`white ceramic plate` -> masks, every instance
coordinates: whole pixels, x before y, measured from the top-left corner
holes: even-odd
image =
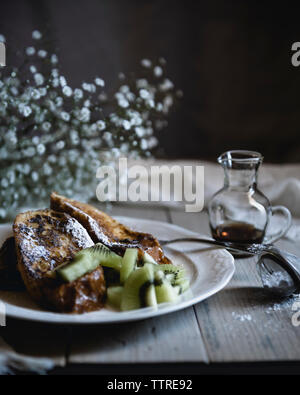
[[[27,293],[0,291],[0,301],[5,303],[7,316],[22,319],[48,323],[65,324],[98,324],[124,322],[149,318],[177,311],[200,302],[221,290],[229,282],[233,275],[235,269],[233,256],[225,250],[221,249],[209,249],[205,246],[194,243],[179,243],[165,248],[166,255],[172,260],[175,265],[184,264],[191,283],[190,290],[183,294],[179,302],[175,304],[160,304],[157,309],[151,308],[145,308],[133,311],[125,312],[121,312],[106,308],[99,311],[80,315],[65,314],[49,312],[41,309],[33,302]],[[118,220],[136,230],[152,233],[159,239],[169,239],[181,237],[191,237],[200,235],[180,227],[166,223],[141,219],[122,217],[117,217]],[[5,239],[11,235],[11,225],[0,225],[0,240],[1,246]]]

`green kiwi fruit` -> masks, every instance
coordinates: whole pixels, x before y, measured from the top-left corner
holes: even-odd
[[[75,281],[75,280],[89,272],[95,270],[100,264],[104,267],[111,268],[119,272],[121,268],[122,262],[122,257],[121,257],[102,244],[98,243],[91,247],[84,249],[77,253],[75,257],[71,262],[57,268],[57,273],[64,281],[69,282]]]
[[[121,310],[125,311],[137,309],[148,306],[148,303],[153,303],[153,291],[147,289],[153,284],[154,278],[154,272],[152,264],[146,264],[142,267],[132,272],[126,281],[124,285],[124,290],[121,303]]]
[[[127,248],[123,257],[122,261],[122,265],[120,271],[120,281],[123,285],[129,276],[135,269],[137,265],[138,252],[138,248]]]
[[[112,286],[107,288],[107,303],[112,306],[116,308],[120,309],[121,302],[124,288],[121,286]]]

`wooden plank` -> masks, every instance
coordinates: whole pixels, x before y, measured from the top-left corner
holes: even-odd
[[[71,352],[69,358],[69,362],[74,363],[101,363],[105,364],[116,363],[143,363],[184,362],[207,362],[207,358],[193,309],[191,308],[183,311],[164,316],[137,322],[95,327],[89,328],[74,328],[73,333]]]
[[[73,363],[120,363],[181,362],[209,362],[193,308],[189,308],[183,311],[152,319],[130,323],[103,326],[74,328],[68,362]],[[162,208],[123,206],[112,206],[111,215],[121,215],[139,218],[146,218],[154,220],[168,221],[167,211]]]
[[[300,343],[299,328],[293,327],[291,319],[293,313],[292,308],[295,298],[291,298],[281,301],[275,300],[263,290],[256,269],[256,258],[236,260],[236,272],[230,284],[218,294],[195,306],[196,313],[200,329],[204,339],[210,362],[280,361],[300,359]],[[206,213],[195,214],[173,211],[170,212],[172,222],[192,230],[209,235],[209,230]],[[291,250],[291,241],[280,240],[280,246]],[[292,243],[293,251],[300,255],[299,247]]]

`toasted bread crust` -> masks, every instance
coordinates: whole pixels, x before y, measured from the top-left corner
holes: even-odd
[[[59,282],[54,272],[56,267],[72,259],[77,252],[94,244],[87,232],[76,219],[72,218],[68,214],[46,209],[45,210],[31,211],[17,215],[13,227],[16,246],[17,260],[17,266],[27,289],[33,299],[41,305],[54,310],[76,312],[81,311],[81,307],[76,306],[77,302],[82,304],[84,300],[83,295],[83,288],[85,289],[87,300],[93,286],[91,277],[84,282],[89,286],[81,287],[79,283],[66,285]],[[92,297],[99,302],[104,299],[105,293],[105,284],[103,271],[100,267],[94,275],[99,288],[97,295],[93,294]],[[89,310],[93,310],[92,306]]]
[[[67,213],[78,220],[87,231],[92,239],[96,243],[101,242],[113,250],[122,255],[127,247],[133,247],[139,248],[145,251],[153,257],[159,264],[167,264],[171,262],[164,254],[162,249],[157,239],[150,234],[134,231],[114,219],[105,213],[88,204],[79,202],[75,200],[64,197],[54,192],[50,196],[50,207],[54,210]]]

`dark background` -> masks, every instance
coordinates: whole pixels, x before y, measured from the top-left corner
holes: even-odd
[[[54,47],[58,47],[62,69],[71,86],[77,86],[84,80],[90,81],[97,74],[113,84],[119,71],[134,71],[141,58],[156,58],[162,55],[168,60],[168,75],[184,92],[184,100],[172,115],[168,128],[159,135],[162,150],[161,155],[176,158],[204,158],[214,160],[219,153],[228,149],[254,149],[263,153],[267,161],[278,162],[300,162],[300,69],[291,65],[292,43],[300,40],[300,23],[299,16],[300,6],[296,7],[283,2],[261,1],[248,1],[128,0],[0,0],[0,32],[22,47],[29,43],[32,29],[47,30]]]

